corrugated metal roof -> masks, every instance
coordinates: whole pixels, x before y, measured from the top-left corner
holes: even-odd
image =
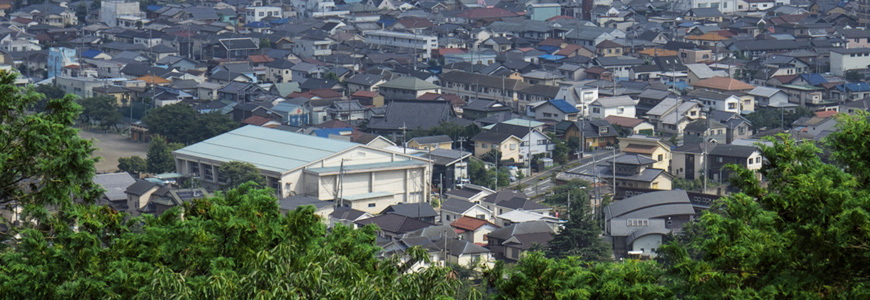
[[[263,170],[285,173],[304,166],[310,163],[347,150],[361,146],[358,144],[335,140],[325,139],[313,136],[256,126],[246,126],[175,151],[174,154],[191,156],[223,162],[236,161],[248,162]]]

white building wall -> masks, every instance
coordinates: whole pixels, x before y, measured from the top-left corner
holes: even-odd
[[[658,250],[662,243],[662,236],[657,234],[652,234],[650,235],[644,236],[635,240],[632,245],[632,251],[641,251],[644,253],[641,255],[647,255],[651,257],[656,257],[657,255],[656,251]]]
[[[844,76],[847,71],[867,68],[870,63],[870,51],[863,53],[839,53],[835,51],[831,51],[830,56],[830,67],[832,75],[840,76]]]
[[[438,41],[436,36],[420,35],[380,30],[370,31],[364,32],[365,42],[369,44],[395,47],[417,49],[422,51],[417,55],[422,55],[423,58],[427,58],[431,57],[431,51],[438,48]]]

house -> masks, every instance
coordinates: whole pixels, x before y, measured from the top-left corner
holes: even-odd
[[[576,120],[580,111],[575,107],[562,99],[557,99],[555,100],[550,100],[532,108],[536,120],[549,120],[560,121],[564,120],[569,121]]]
[[[329,216],[329,228],[332,228],[336,226],[336,224],[342,224],[345,226],[352,228],[358,228],[356,222],[361,220],[371,218],[375,216],[370,213],[345,207],[336,207],[333,211]]]
[[[633,118],[622,117],[614,115],[613,116],[609,116],[604,119],[606,121],[612,126],[614,127],[618,126],[622,128],[627,129],[630,133],[627,135],[642,135],[653,136],[655,133],[655,126],[641,119]]]
[[[702,90],[694,90],[688,94],[690,96],[702,104],[703,104],[705,109],[719,110],[737,113],[742,113],[747,110],[742,105],[740,98],[732,94]]]
[[[862,70],[868,68],[870,65],[870,48],[853,48],[849,49],[830,49],[830,69],[832,74],[838,76],[845,76],[847,71],[854,70]]]
[[[426,81],[413,77],[409,76],[407,77],[401,77],[385,82],[378,87],[378,91],[383,95],[387,101],[394,100],[411,100],[416,99],[426,93],[441,93],[441,87]]]
[[[303,62],[294,65],[290,68],[291,72],[291,77],[290,77],[293,81],[297,81],[303,83],[308,79],[313,78],[323,78],[323,75],[329,71],[326,67],[309,63]]]
[[[822,116],[802,117],[793,122],[791,125],[794,130],[806,136],[812,137],[814,138],[823,132],[831,130],[835,127],[837,123],[836,118],[832,115],[823,114]]]
[[[745,93],[752,96],[755,98],[755,104],[762,107],[768,107],[780,105],[785,104],[789,102],[789,95],[781,90],[777,88],[767,87],[763,86],[759,86]]]
[[[524,223],[519,223],[495,230],[486,235],[488,243],[488,247],[492,253],[494,258],[512,261],[517,261],[522,257],[522,253],[536,247],[546,248],[548,242],[554,238],[554,233],[549,225],[543,222],[526,222]]]
[[[467,216],[463,216],[450,223],[450,226],[453,227],[462,240],[469,241],[476,244],[486,244],[487,242],[486,235],[500,228],[494,224],[486,220]]]
[[[456,199],[468,202],[477,203],[479,204],[482,199],[483,198],[496,192],[486,187],[472,184],[464,184],[461,188],[453,190],[447,192],[446,195],[449,199]],[[489,219],[488,217],[483,219]]]
[[[614,81],[628,80],[630,77],[630,72],[633,67],[644,64],[643,60],[636,58],[622,55],[624,56],[602,57],[598,57],[593,60],[594,64],[602,68],[610,73]],[[591,68],[586,71],[589,72]]]
[[[736,113],[716,110],[708,113],[708,117],[719,123],[723,124],[726,129],[726,136],[725,143],[730,144],[738,140],[750,138],[753,133],[752,130],[752,125],[750,121],[741,115]]]
[[[685,142],[680,146],[672,149],[672,160],[671,162],[672,174],[676,177],[691,181],[698,179],[702,179],[704,175],[705,163],[706,154],[716,146],[716,142],[698,143],[691,143]]]
[[[433,160],[433,165],[432,182],[438,182],[439,189],[443,192],[447,188],[454,189],[457,184],[461,183],[461,179],[468,178],[467,165],[467,161],[472,154],[471,152],[437,148],[425,153],[420,151],[419,156]]]
[[[345,101],[335,101],[325,109],[329,119],[333,120],[337,120],[349,123],[351,125],[356,126],[361,124],[367,120],[367,113],[368,109],[357,100],[349,100]]]
[[[749,91],[755,88],[754,86],[729,77],[720,77],[717,76],[693,82],[692,87],[697,90],[705,90],[722,92],[737,91],[742,91],[744,92]]]
[[[565,221],[553,216],[536,212],[520,210],[512,210],[499,215],[496,219],[495,224],[500,227],[506,227],[513,224],[529,222],[543,222],[550,226],[552,231],[558,233],[563,228]]]
[[[490,151],[494,150],[500,153],[501,160],[512,160],[516,162],[520,161],[519,149],[522,142],[519,138],[511,134],[488,130],[490,131],[483,131],[474,136],[471,140],[474,144],[474,156],[480,158]]]
[[[278,59],[265,63],[266,73],[266,81],[274,83],[284,83],[289,82],[293,80],[292,73],[292,69],[295,63],[282,59]]]
[[[369,120],[368,129],[380,134],[393,134],[394,136],[408,130],[424,130],[439,126],[443,122],[454,122],[464,126],[471,122],[457,118],[450,102],[440,101],[404,100],[392,100],[386,107],[383,116],[374,116]],[[427,112],[422,114],[419,112]]]
[[[494,220],[492,212],[490,209],[486,209],[483,205],[455,198],[449,198],[441,204],[440,212],[441,222],[446,223],[452,222],[465,216],[490,221]],[[449,192],[450,193],[462,193],[463,188]]]
[[[552,151],[554,146],[549,139],[539,128],[542,128],[542,124],[534,124],[530,121],[526,122],[509,120],[509,121],[496,124],[489,128],[488,131],[510,134],[521,140],[519,152],[520,159],[515,161],[525,161],[536,155],[542,154],[546,155]]]
[[[712,119],[709,115],[707,119],[700,119],[692,122],[687,125],[684,130],[684,139],[683,137],[684,144],[698,144],[707,141],[715,140],[720,143],[727,143],[727,129],[725,125],[717,121],[712,120]]]
[[[95,175],[93,181],[102,187],[105,192],[103,194],[101,198],[101,204],[106,204],[118,211],[126,211],[128,203],[128,196],[125,192],[129,187],[137,182],[129,173],[123,172],[118,173],[100,174]]]
[[[651,124],[655,125],[657,131],[680,135],[685,127],[688,123],[701,117],[701,104],[695,101],[684,101],[672,98],[667,98],[654,107],[646,113],[645,117]]]
[[[712,70],[707,64],[699,63],[690,63],[685,65],[687,69],[687,83],[691,85],[696,82],[707,79],[715,77],[728,77],[727,73],[721,70],[717,71]]]
[[[708,160],[707,177],[715,181],[721,182],[725,182],[733,175],[733,171],[725,165],[734,164],[751,171],[759,171],[763,165],[761,151],[755,146],[732,145],[724,144],[717,144],[709,151]],[[762,174],[756,173],[759,180]]]
[[[616,145],[619,134],[607,121],[598,119],[585,119],[580,121],[582,133],[582,137],[585,141],[583,148],[584,152],[588,149],[595,149],[612,146]]]
[[[529,200],[528,196],[521,192],[510,190],[502,190],[482,198],[481,204],[493,212],[493,216],[497,220],[500,215],[508,212],[517,210],[533,212],[545,215],[549,215],[551,210],[550,208],[536,202]]]
[[[633,135],[631,136],[617,139],[619,140],[620,151],[629,154],[638,154],[648,156],[656,161],[652,166],[653,168],[665,170],[669,170],[669,162],[671,159],[671,150],[674,146],[669,143],[657,138],[640,135]]]
[[[365,91],[377,92],[380,85],[386,82],[383,76],[375,74],[360,73],[350,77],[345,82],[350,93],[353,93],[360,90]]]
[[[428,151],[429,150],[440,149],[451,150],[452,148],[453,140],[449,136],[445,135],[439,135],[435,136],[431,136],[417,137],[411,139],[407,141],[407,147],[410,148],[424,150]]]
[[[472,120],[483,119],[498,114],[511,111],[511,108],[496,101],[479,99],[471,101],[461,109],[463,112],[462,117],[466,119]]]
[[[609,116],[617,116],[633,118],[636,116],[636,112],[635,107],[638,102],[627,96],[617,96],[613,97],[605,97],[599,98],[590,104],[590,112],[589,117],[599,119],[603,119]]]
[[[709,22],[716,23],[722,22],[725,16],[716,8],[692,8],[683,15],[684,19],[691,21],[705,21]]]
[[[657,251],[663,243],[664,236],[681,231],[684,224],[694,220],[696,212],[686,191],[675,190],[673,191],[658,191],[640,194],[611,204],[603,209],[605,216],[605,228],[604,233],[612,238],[613,253],[618,258],[639,257],[648,257],[653,258],[657,256]]]
[[[615,42],[611,40],[605,40],[595,45],[596,53],[598,57],[614,57],[621,56],[627,54],[625,51],[625,46],[621,44]]]
[[[653,168],[653,164],[662,163],[644,155],[631,153],[620,155],[615,158],[608,160],[604,164],[596,166],[599,180],[607,182],[612,187],[619,189],[620,187],[668,190],[672,189],[672,182],[673,176],[664,169]],[[670,154],[670,148],[667,153]]]
[[[435,223],[435,217],[438,215],[429,203],[401,203],[392,205],[380,212],[380,215],[389,214],[396,214],[418,219],[430,223]]]
[[[396,214],[386,214],[360,220],[353,223],[360,227],[372,224],[378,226],[378,237],[391,241],[400,239],[402,235],[417,230],[433,226],[434,224],[426,222],[413,218]]]
[[[291,132],[254,126],[245,126],[178,150],[174,151],[177,172],[186,176],[196,173],[204,186],[220,186],[227,181],[219,172],[219,167],[223,162],[236,161],[253,163],[267,179],[265,183],[283,197],[293,194],[315,197],[321,200],[334,200],[340,205],[365,204],[365,208],[380,211],[392,204],[426,202],[429,196],[429,163],[424,159],[354,143],[322,138]],[[255,153],[248,149],[259,149]]]

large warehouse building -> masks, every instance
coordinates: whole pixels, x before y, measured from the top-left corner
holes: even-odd
[[[427,202],[430,192],[431,162],[426,159],[371,147],[364,145],[256,126],[246,126],[189,146],[173,152],[178,173],[199,177],[204,185],[218,186],[226,182],[219,172],[219,166],[223,163],[233,161],[247,162],[256,166],[267,179],[267,183],[282,197],[303,195],[323,200],[335,200],[338,205],[354,208],[379,209],[398,203]]]

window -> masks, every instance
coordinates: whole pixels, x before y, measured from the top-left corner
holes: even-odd
[[[599,128],[599,133],[607,133],[608,131],[608,127],[604,126],[600,127]]]
[[[486,219],[485,216],[486,215],[480,214],[475,216],[477,217],[475,218],[482,219]]]
[[[190,173],[193,174],[199,174],[199,164],[195,162],[189,162],[190,166]]]
[[[376,203],[370,203],[366,206],[370,208],[376,207]]]
[[[658,161],[663,161],[663,156],[664,155],[660,154],[658,156]]]
[[[450,221],[451,220],[451,216],[450,215],[446,215],[445,217],[447,221]]]
[[[718,157],[717,160],[717,162],[722,163],[723,162],[723,158],[722,157]]]
[[[617,112],[619,114],[625,113],[624,112],[624,107],[618,107]]]
[[[600,113],[600,108],[596,107],[593,107],[593,113]]]
[[[510,150],[515,150],[517,145],[515,144],[510,144]]]
[[[212,181],[214,180],[214,176],[213,171],[211,166],[207,165],[204,166],[205,172],[204,180]]]

